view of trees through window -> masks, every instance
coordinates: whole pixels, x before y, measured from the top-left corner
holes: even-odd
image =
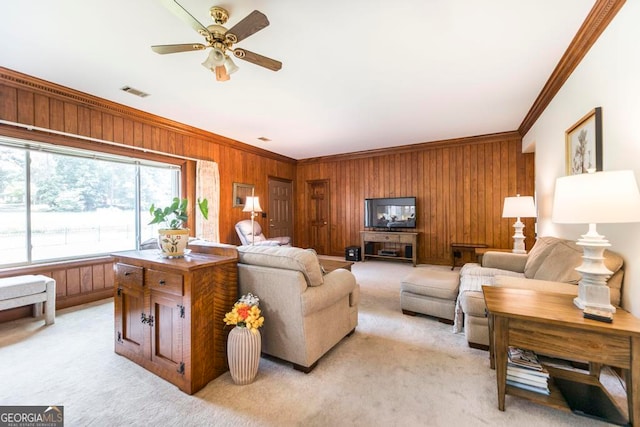
[[[56,152],[2,145],[0,141],[0,264],[4,266],[95,255],[136,248],[138,242],[155,236],[157,226],[147,226],[151,219],[148,210],[152,203],[164,205],[179,194],[179,169],[174,166],[145,163],[129,158],[112,158],[99,155],[90,156],[85,153]]]

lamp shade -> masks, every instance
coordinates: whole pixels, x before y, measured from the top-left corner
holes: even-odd
[[[616,223],[636,222],[640,221],[640,194],[633,171],[628,170],[624,171],[616,171],[598,172],[561,177],[556,180],[552,217],[552,221],[556,223],[577,224]]]
[[[205,60],[202,64],[204,67],[213,71],[218,66],[223,66],[225,61],[226,56],[223,51],[218,48],[212,48],[212,49]]]
[[[244,204],[243,212],[262,212],[262,209],[259,202],[259,198],[258,196],[252,197],[254,196],[248,196],[247,198],[246,196],[245,206]]]
[[[236,72],[239,68],[232,60],[229,56],[225,56],[224,66],[228,75],[230,75]]]
[[[504,203],[502,217],[504,218],[537,217],[535,204],[532,196],[518,196],[514,197],[506,197]]]

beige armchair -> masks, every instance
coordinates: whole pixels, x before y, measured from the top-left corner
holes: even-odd
[[[235,229],[241,241],[242,245],[274,246],[290,245],[292,239],[288,236],[268,238],[263,234],[260,224],[256,221],[253,221],[253,233],[252,230],[252,220],[242,220],[235,225]]]
[[[345,269],[337,269],[323,275],[316,254],[312,251],[294,247],[239,246],[238,280],[239,294],[252,293],[260,298],[260,307],[265,320],[262,329],[262,352],[292,363],[295,369],[308,372],[316,366],[318,360],[345,337],[355,330],[358,320],[359,287],[353,274]]]

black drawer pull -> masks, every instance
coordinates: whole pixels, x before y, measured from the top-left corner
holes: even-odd
[[[159,282],[158,282],[160,286],[164,286],[166,284],[165,280],[159,280]]]

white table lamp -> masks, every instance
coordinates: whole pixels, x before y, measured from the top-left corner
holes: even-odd
[[[251,212],[251,226],[252,246],[254,243],[255,230],[254,227],[254,219],[258,212],[263,212],[259,202],[259,197],[253,195],[253,189],[252,191],[252,196],[247,196],[246,199],[243,210],[243,212]]]
[[[607,280],[613,273],[605,267],[603,254],[606,247],[611,247],[610,243],[596,231],[596,223],[624,223],[640,221],[640,194],[633,171],[621,171],[597,172],[560,177],[556,181],[552,219],[554,223],[575,224],[590,224],[587,234],[582,235],[577,244],[583,247],[583,264],[576,269],[582,276],[579,283],[578,296],[574,300],[574,304],[582,309],[589,307],[614,313],[616,309],[610,302],[610,295]]]
[[[518,253],[522,254],[526,253],[524,241],[525,237],[523,233],[524,225],[520,218],[536,217],[536,209],[533,197],[529,196],[520,196],[519,194],[515,197],[506,197],[504,203],[502,217],[505,218],[517,218],[515,223],[513,225],[515,232],[513,237],[514,241],[513,253]]]

